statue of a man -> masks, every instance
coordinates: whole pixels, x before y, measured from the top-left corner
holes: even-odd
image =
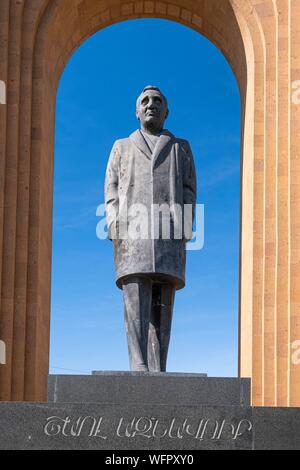
[[[108,231],[108,237],[113,240],[117,286],[123,290],[125,307],[125,319],[131,371],[165,372],[170,338],[175,292],[185,286],[186,244],[192,237],[192,229],[196,199],[196,177],[193,156],[189,143],[185,140],[177,138],[163,127],[169,113],[167,100],[158,87],[149,86],[144,89],[137,102],[136,113],[142,127],[127,138],[116,141],[111,153],[107,169],[105,185],[105,196]],[[127,229],[131,225],[136,229],[135,236]],[[164,229],[163,223],[169,221],[169,231]]]

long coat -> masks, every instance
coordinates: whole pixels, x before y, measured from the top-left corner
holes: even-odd
[[[183,218],[185,205],[189,205],[189,212],[194,219],[194,210],[196,202],[196,178],[195,167],[192,153],[189,143],[185,140],[177,138],[168,131],[163,131],[152,153],[146,142],[142,133],[138,130],[128,138],[116,141],[113,147],[108,164],[105,183],[105,197],[108,231],[108,236],[114,243],[114,254],[117,287],[122,288],[122,283],[128,276],[137,275],[148,275],[154,278],[173,283],[178,290],[185,286],[186,250],[186,242],[191,239],[192,223],[188,234],[184,230]],[[140,238],[128,236],[118,232],[122,220],[131,220],[129,208],[137,204],[141,204],[148,209],[148,237],[144,237],[145,231]],[[162,234],[162,221],[160,217],[158,232],[152,227],[155,223],[153,208],[167,203],[170,207],[179,207],[182,212],[171,212],[170,235],[169,240]],[[182,236],[178,237],[177,227],[182,228]]]

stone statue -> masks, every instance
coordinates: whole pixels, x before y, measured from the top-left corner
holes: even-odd
[[[186,244],[192,237],[192,230],[196,199],[196,176],[193,156],[189,143],[185,140],[177,138],[163,127],[169,113],[167,99],[157,87],[147,86],[138,99],[136,111],[141,127],[128,138],[115,141],[108,163],[105,185],[105,197],[108,231],[108,238],[113,241],[117,287],[123,290],[125,309],[125,320],[129,351],[131,371],[165,372],[170,338],[175,292],[185,287]],[[135,237],[127,229],[131,223]],[[165,220],[170,224],[167,230],[163,227]]]

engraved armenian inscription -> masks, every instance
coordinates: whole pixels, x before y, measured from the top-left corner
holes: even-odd
[[[200,441],[208,440],[219,441],[222,439],[226,439],[235,441],[253,431],[253,425],[251,421],[247,419],[241,419],[234,422],[225,419],[221,420],[217,420],[209,418],[201,418],[193,420],[173,418],[167,421],[152,417],[135,417],[129,420],[123,417],[113,423],[113,427],[111,427],[111,419],[109,423],[106,417],[86,416],[74,417],[68,416],[64,417],[52,416],[47,419],[44,428],[44,434],[49,437],[56,437],[61,436],[71,438],[87,437],[92,438],[98,438],[104,440],[111,438],[122,438],[133,439],[139,437],[147,439],[160,439],[165,438],[174,440],[188,438]]]

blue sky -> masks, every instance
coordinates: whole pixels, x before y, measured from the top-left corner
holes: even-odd
[[[212,376],[236,376],[238,356],[238,305],[240,186],[240,99],[237,83],[228,63],[219,50],[197,33],[181,25],[163,20],[148,19],[129,21],[106,28],[87,40],[71,57],[62,76],[57,97],[54,198],[50,373],[89,373],[93,370],[128,370],[127,344],[124,330],[122,292],[115,287],[111,241],[99,241],[96,236],[96,209],[104,200],[103,190],[106,165],[113,141],[127,136],[139,126],[135,116],[135,101],[142,88],[149,84],[159,85],[169,99],[170,115],[165,127],[176,135],[189,140],[194,153],[198,182],[198,202],[205,205],[205,245],[202,251],[188,252],[187,273],[187,287],[176,295],[173,329],[167,370],[177,372],[205,372]]]

